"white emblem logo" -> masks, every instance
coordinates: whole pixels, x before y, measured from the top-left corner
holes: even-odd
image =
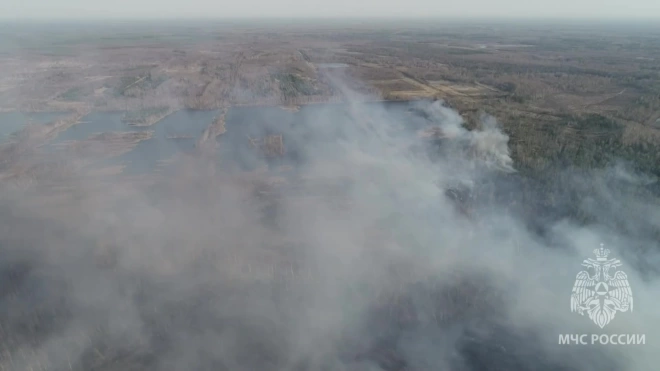
[[[633,301],[632,292],[626,274],[619,270],[615,270],[612,275],[610,271],[619,267],[623,264],[617,259],[607,259],[611,250],[604,249],[602,243],[600,248],[593,251],[597,259],[587,259],[583,261],[582,266],[587,267],[587,271],[582,271],[577,274],[571,297],[571,312],[577,312],[582,316],[586,312],[591,320],[602,328],[613,319],[617,311],[624,312],[633,310]],[[594,270],[592,275],[588,274],[590,269]]]

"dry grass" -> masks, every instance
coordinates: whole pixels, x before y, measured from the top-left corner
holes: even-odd
[[[280,134],[276,135],[270,135],[264,138],[256,139],[248,137],[249,142],[252,147],[261,151],[261,153],[267,157],[273,158],[276,157],[280,157],[284,155],[286,151],[283,140],[283,136]]]
[[[211,151],[215,149],[217,144],[215,140],[217,136],[224,134],[226,131],[225,120],[227,109],[222,109],[218,116],[214,119],[213,123],[206,128],[202,135],[198,140],[195,147],[202,148],[206,148]]]
[[[153,131],[144,131],[140,132],[110,132],[97,134],[83,141],[76,141],[64,143],[57,145],[79,158],[99,158],[119,156],[129,152],[135,148],[139,142],[150,139],[153,135]]]
[[[631,122],[627,122],[623,135],[622,141],[627,145],[637,143],[651,143],[655,144],[660,143],[660,129],[651,127],[639,123]]]

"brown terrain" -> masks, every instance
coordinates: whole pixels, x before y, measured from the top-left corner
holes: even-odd
[[[445,25],[420,22],[397,24],[322,24],[317,27],[272,25],[252,26],[248,24],[158,25],[146,28],[134,25],[118,28],[89,25],[84,35],[66,29],[38,38],[28,32],[14,34],[15,45],[0,56],[0,111],[126,111],[126,121],[136,126],[151,125],[180,108],[213,109],[240,106],[278,105],[288,109],[305,104],[339,101],[343,99],[329,81],[329,72],[345,74],[351,88],[387,100],[406,100],[420,98],[442,98],[468,118],[483,110],[497,117],[511,137],[512,150],[527,161],[532,167],[541,166],[540,147],[559,138],[587,136],[591,139],[608,134],[597,130],[588,133],[564,123],[587,117],[596,120],[612,120],[624,126],[624,144],[654,145],[660,137],[660,46],[657,29],[620,25],[611,29],[597,25],[491,24]],[[575,145],[567,139],[566,147]]]

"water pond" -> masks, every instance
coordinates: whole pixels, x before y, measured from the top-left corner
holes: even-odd
[[[19,131],[31,122],[38,124],[45,124],[65,116],[68,113],[62,112],[25,113],[19,112],[0,112],[0,142],[3,142],[9,139],[11,135]]]

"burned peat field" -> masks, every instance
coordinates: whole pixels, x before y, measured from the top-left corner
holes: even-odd
[[[657,368],[660,331],[658,310],[660,226],[660,29],[652,25],[616,23],[470,22],[425,21],[357,22],[203,21],[45,24],[5,24],[0,27],[0,362],[0,370],[254,370],[649,371]],[[576,277],[586,259],[607,256],[618,259],[626,281],[606,281],[635,298],[610,291],[605,304],[572,305]]]

